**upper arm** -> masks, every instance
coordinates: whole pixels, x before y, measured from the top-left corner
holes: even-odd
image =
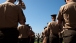
[[[22,21],[26,22],[26,18],[23,12],[23,11],[19,6],[18,8],[18,13],[19,21],[24,20]]]
[[[64,20],[63,16],[64,12],[63,14],[64,10],[64,6],[61,6],[59,11],[58,14],[57,20],[58,18],[58,24],[62,24],[63,19]]]
[[[50,30],[51,31],[50,29],[53,27],[51,27],[51,23],[52,22],[48,23],[47,29],[47,33],[50,34]]]
[[[64,20],[63,19],[63,13],[64,9],[63,8],[65,7],[61,6],[59,12],[58,11],[58,15],[57,19],[60,21]]]
[[[48,29],[52,28],[51,27],[51,23],[48,23],[47,28]]]

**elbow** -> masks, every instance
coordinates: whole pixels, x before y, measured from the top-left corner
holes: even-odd
[[[25,25],[26,20],[25,22],[25,20],[22,20],[18,22],[22,25]]]

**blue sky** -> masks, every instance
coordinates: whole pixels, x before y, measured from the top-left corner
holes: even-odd
[[[54,14],[58,14],[59,9],[61,5],[65,4],[64,0],[23,0],[26,5],[26,10],[24,10],[24,13],[26,18],[26,22],[28,25],[29,23],[35,33],[41,33],[43,30],[46,25],[47,27],[47,22],[50,22],[51,20],[51,16],[49,15]],[[6,1],[7,0],[1,0],[0,3],[2,3]]]

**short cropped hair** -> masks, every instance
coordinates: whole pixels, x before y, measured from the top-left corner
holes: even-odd
[[[65,2],[67,1],[65,0],[64,0]]]
[[[71,0],[74,2],[76,2],[76,0]],[[64,0],[65,2],[67,1],[65,0]]]

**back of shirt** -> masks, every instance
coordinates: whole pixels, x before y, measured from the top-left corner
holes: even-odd
[[[45,37],[47,37],[48,33],[48,29],[46,27],[43,32]]]
[[[53,21],[48,24],[48,29],[50,29],[50,34],[53,33],[54,34],[58,34],[58,33],[61,28],[56,21]]]
[[[63,19],[64,26],[63,24],[64,27],[62,28],[76,28],[76,2],[71,2],[67,4],[66,4],[62,6],[61,6],[58,16],[58,20],[62,20]]]
[[[0,4],[0,28],[11,28],[9,27],[17,28],[18,24],[18,23],[22,18],[22,20],[25,19],[24,15],[20,7],[10,2],[7,2]]]
[[[28,38],[30,30],[30,28],[29,27],[25,25],[22,25],[18,27],[18,29],[20,33],[19,38]]]

